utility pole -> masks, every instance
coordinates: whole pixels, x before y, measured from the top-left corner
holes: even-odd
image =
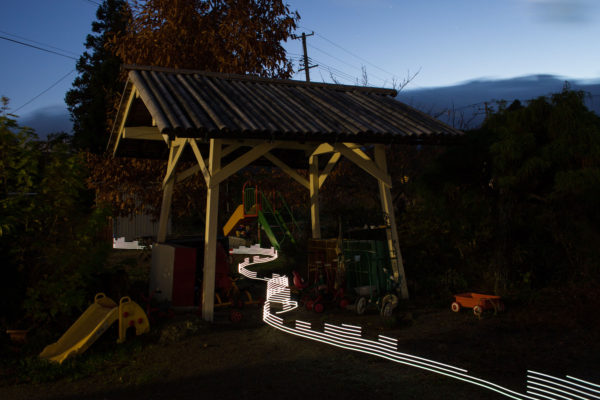
[[[303,59],[304,67],[298,70],[299,71],[305,70],[306,80],[308,82],[310,82],[310,78],[309,69],[312,68],[319,66],[317,65],[313,65],[309,66],[309,61],[307,53],[306,37],[309,36],[313,36],[314,34],[314,30],[312,33],[307,35],[304,31],[300,37],[296,35],[291,35],[292,39],[297,39],[301,38],[302,39],[303,51],[304,55]]]

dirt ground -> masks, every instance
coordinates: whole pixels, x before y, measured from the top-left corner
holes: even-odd
[[[228,322],[228,310],[218,311],[214,323],[209,325],[193,315],[179,315],[154,327],[149,335],[132,339],[134,348],[125,359],[108,352],[100,370],[80,379],[67,379],[45,384],[17,383],[7,378],[10,371],[4,371],[4,379],[0,379],[0,399],[166,399],[261,399],[268,398],[305,399],[309,398],[380,399],[499,399],[504,397],[485,389],[445,377],[371,356],[336,348],[283,333],[261,322],[261,310],[254,305],[243,309],[244,320],[236,324]],[[596,303],[571,298],[569,294],[554,294],[531,305],[507,304],[506,313],[496,315],[489,314],[478,320],[467,309],[457,314],[446,308],[401,305],[394,323],[384,321],[374,312],[364,316],[357,316],[345,310],[327,310],[322,314],[299,310],[286,315],[286,319],[312,321],[315,328],[325,322],[363,325],[365,337],[374,337],[379,333],[398,338],[400,351],[461,367],[476,376],[524,393],[526,372],[530,369],[558,376],[571,375],[600,384],[600,326]],[[87,352],[104,352],[114,344],[110,331]]]

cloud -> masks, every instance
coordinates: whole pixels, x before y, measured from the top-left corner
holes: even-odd
[[[526,0],[531,6],[535,16],[543,22],[549,23],[568,24],[578,24],[592,22],[590,17],[592,5],[590,0]]]
[[[40,138],[45,138],[48,134],[62,132],[72,133],[72,123],[68,111],[64,105],[54,105],[41,108],[34,111],[21,117],[19,121],[19,125],[33,128]]]

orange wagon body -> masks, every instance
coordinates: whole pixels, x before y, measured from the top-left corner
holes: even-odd
[[[455,295],[455,302],[452,303],[452,310],[457,312],[462,308],[472,308],[474,313],[477,315],[481,315],[484,310],[488,310],[503,311],[503,304],[500,296],[491,295],[469,292]]]

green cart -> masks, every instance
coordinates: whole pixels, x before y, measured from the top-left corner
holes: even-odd
[[[397,290],[397,283],[394,281],[387,242],[375,240],[344,240],[342,246],[346,276],[347,296],[354,300],[354,309],[360,316],[370,307],[377,307],[382,316],[390,316],[398,303]]]

